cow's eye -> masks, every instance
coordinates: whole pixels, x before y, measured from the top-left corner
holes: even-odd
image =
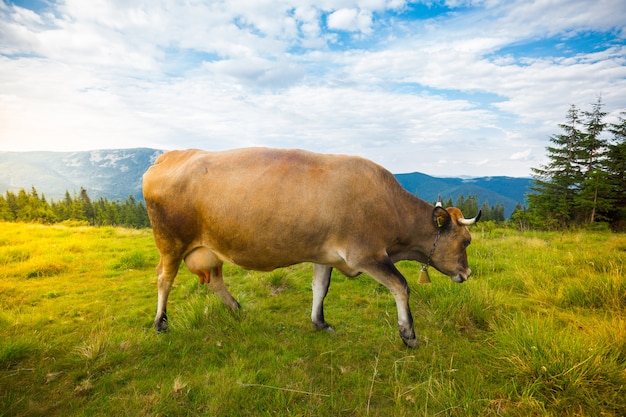
[[[465,240],[464,242],[463,240],[463,247],[466,248],[470,245],[471,242],[469,240]]]

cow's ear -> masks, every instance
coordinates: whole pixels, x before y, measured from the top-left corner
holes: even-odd
[[[436,206],[433,211],[433,220],[434,224],[438,229],[442,229],[448,226],[451,221],[451,217],[448,211],[439,206]]]

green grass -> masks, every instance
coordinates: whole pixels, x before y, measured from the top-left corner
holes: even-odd
[[[395,303],[388,290],[365,275],[350,279],[334,273],[324,313],[336,332],[315,332],[309,322],[312,266],[305,264],[266,273],[242,270],[229,264],[224,267],[226,282],[244,309],[234,315],[182,265],[169,300],[170,334],[156,334],[152,327],[156,304],[156,266],[158,255],[149,230],[32,225],[4,223],[0,224],[0,416],[344,416],[626,416],[626,236],[605,232],[545,233],[475,228],[468,256],[475,275],[462,286],[431,270],[432,285],[417,285],[420,265],[406,261],[398,264],[412,286],[411,304],[421,348],[409,351],[398,337]]]

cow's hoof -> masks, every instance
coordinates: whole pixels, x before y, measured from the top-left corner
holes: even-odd
[[[163,334],[171,332],[170,331],[169,327],[166,324],[165,326],[161,326],[156,328],[156,332],[159,334]]]
[[[160,322],[156,322],[154,326],[156,330],[157,333],[169,333],[169,327],[167,321],[158,321]]]
[[[402,339],[405,345],[409,348],[418,348],[419,346],[419,344],[416,338],[410,339],[404,339],[404,338]]]
[[[313,327],[317,330],[319,331],[324,330],[330,333],[332,333],[335,331],[334,330],[329,324],[324,321],[325,322],[312,322]]]

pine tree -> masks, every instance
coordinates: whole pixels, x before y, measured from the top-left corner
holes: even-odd
[[[516,206],[511,215],[511,221],[516,225],[518,229],[522,231],[526,230],[530,228],[529,213],[526,207],[522,205],[519,201]]]
[[[499,222],[504,222],[505,218],[505,208],[503,203],[496,203],[496,205],[495,206],[491,208],[490,212],[492,220]]]
[[[466,199],[465,204],[464,208],[463,206],[462,212],[466,216],[471,217],[475,216],[478,212],[479,211],[478,204],[478,196],[476,195],[471,195]]]
[[[74,198],[72,199],[72,203],[70,207],[70,211],[68,219],[71,220],[75,220],[79,221],[81,220],[85,221],[87,218],[85,213],[83,204],[82,204],[80,199],[76,195],[74,191]]]
[[[459,195],[455,203],[455,207],[459,208],[462,212],[465,205],[465,199],[464,195]]]
[[[63,200],[59,202],[52,202],[51,206],[57,217],[59,221],[70,220],[71,216],[73,201],[69,192],[67,189]]]
[[[540,168],[531,168],[533,172],[533,181],[530,187],[532,193],[528,195],[530,208],[535,211],[546,221],[546,226],[550,227],[555,221],[562,228],[566,228],[572,216],[572,211],[574,204],[574,196],[579,192],[583,177],[582,168],[580,164],[580,144],[585,134],[581,130],[581,124],[580,111],[575,105],[571,105],[566,116],[566,123],[558,125],[564,130],[563,134],[550,136],[550,141],[554,146],[547,146],[549,162]]]
[[[12,214],[12,220],[16,220],[17,216],[18,205],[17,201],[17,197],[14,192],[7,191],[6,194],[6,200],[10,210]]]
[[[85,188],[81,187],[80,191],[78,204],[81,206],[86,220],[92,225],[94,224],[95,220],[94,209],[91,201]]]
[[[494,220],[491,214],[491,210],[489,206],[489,202],[485,201],[482,205],[480,211],[481,209],[481,220],[485,221]]]
[[[609,129],[613,136],[608,146],[606,162],[607,178],[607,182],[610,188],[609,195],[611,206],[609,210],[609,220],[621,230],[626,230],[626,111],[623,111],[620,115],[618,123],[610,124]]]
[[[607,141],[600,136],[607,126],[604,120],[606,113],[602,111],[603,104],[600,97],[592,106],[592,111],[583,112],[586,118],[585,127],[585,132],[578,144],[578,157],[584,174],[579,193],[575,197],[575,205],[583,219],[587,218],[590,224],[595,222],[598,211],[605,212],[610,205],[608,195],[610,191],[607,182],[607,174],[605,169],[606,159],[606,149]]]
[[[15,220],[15,216],[8,202],[4,197],[0,196],[0,221],[13,221]]]
[[[150,227],[150,222],[145,205],[140,201],[137,206],[136,213],[137,211],[137,220],[138,218],[137,224],[133,226],[135,227],[142,228]]]
[[[461,194],[457,199],[455,205],[465,216],[471,217],[475,216],[478,212],[478,197],[475,195],[471,195],[466,198]]]

